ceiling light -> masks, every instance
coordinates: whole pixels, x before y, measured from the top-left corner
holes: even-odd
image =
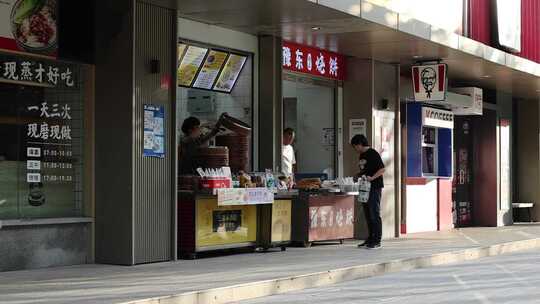
[[[313,31],[317,31],[321,29],[321,27],[315,26],[311,28]]]
[[[419,59],[424,57],[421,55],[414,55],[413,58],[415,59]]]
[[[480,76],[480,78],[484,78],[485,79],[493,77],[490,75],[482,75],[484,76]]]

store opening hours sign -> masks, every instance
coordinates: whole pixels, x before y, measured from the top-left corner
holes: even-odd
[[[283,69],[295,72],[310,74],[316,76],[334,79],[337,80],[345,80],[346,71],[345,64],[345,56],[333,52],[284,41],[282,47],[282,63]]]

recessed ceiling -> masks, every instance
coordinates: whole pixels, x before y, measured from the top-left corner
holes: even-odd
[[[421,60],[442,59],[449,67],[449,77],[451,84],[474,86],[505,91],[522,98],[537,98],[540,87],[540,79],[536,76],[518,71],[452,48],[349,15],[305,0],[214,0],[210,1],[198,0],[178,0],[179,16],[197,21],[216,25],[256,35],[275,35],[291,41],[325,49],[360,58],[369,58],[388,63],[399,63],[403,71],[407,71],[416,60],[415,56],[420,56]],[[491,78],[482,78],[483,75],[491,75]],[[314,26],[321,29],[313,30]]]

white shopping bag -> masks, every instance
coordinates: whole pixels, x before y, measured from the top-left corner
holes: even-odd
[[[361,203],[367,203],[369,199],[369,195],[371,187],[371,183],[369,182],[365,176],[363,176],[358,180],[359,190],[358,201]]]

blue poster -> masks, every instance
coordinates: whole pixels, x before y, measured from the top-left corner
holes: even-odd
[[[165,158],[165,148],[164,125],[164,119],[165,115],[163,106],[153,105],[144,105],[144,144],[143,157],[152,157]]]

